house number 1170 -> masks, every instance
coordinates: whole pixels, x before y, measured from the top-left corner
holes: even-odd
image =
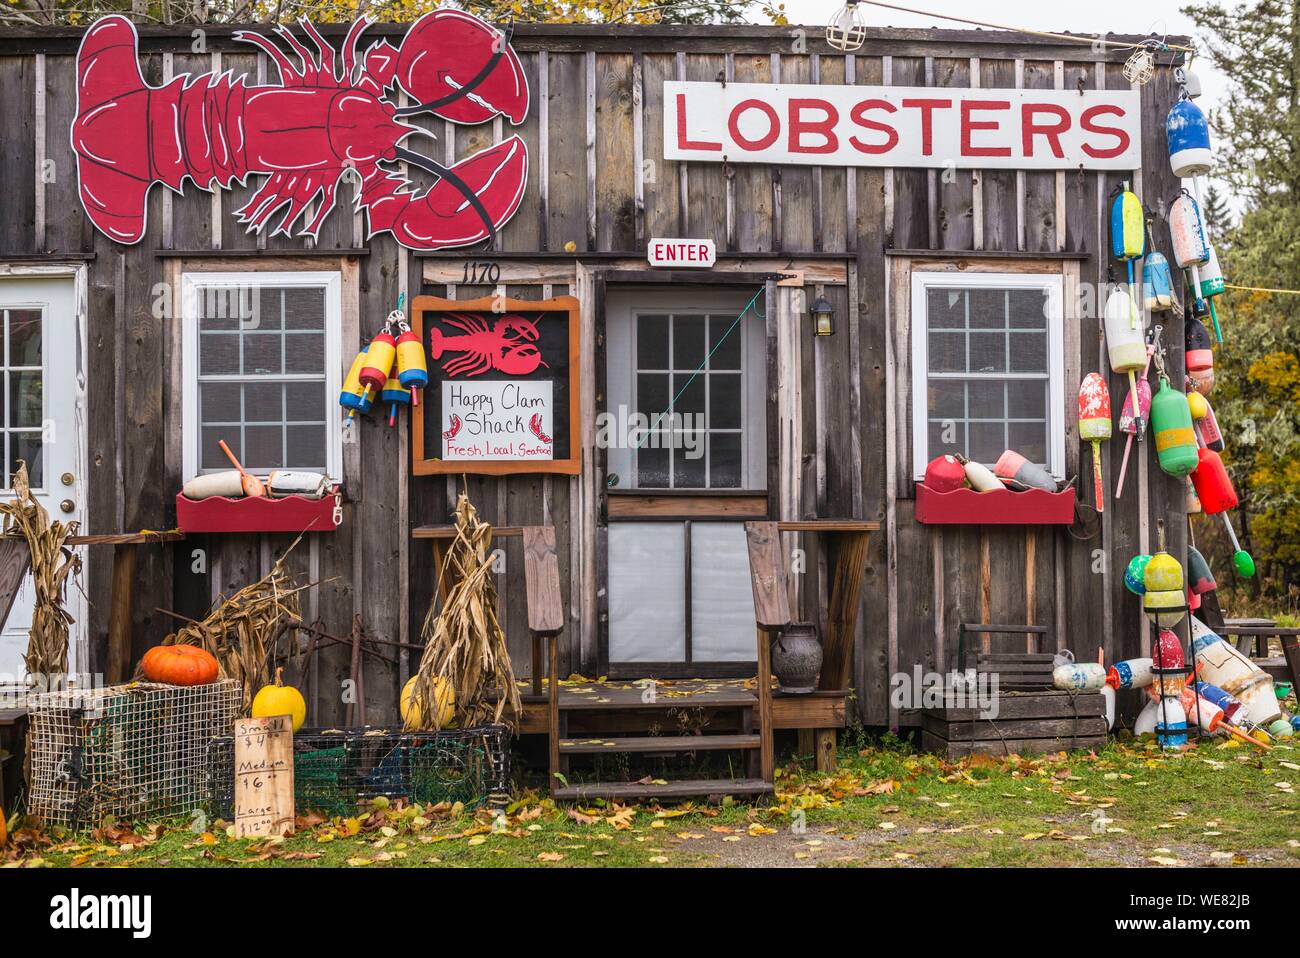
[[[500,267],[496,263],[480,261],[468,261],[463,266],[463,274],[462,285],[496,285],[500,279]]]

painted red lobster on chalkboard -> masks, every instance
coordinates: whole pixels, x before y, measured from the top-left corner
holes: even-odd
[[[466,335],[448,336],[435,327],[430,332],[429,353],[435,361],[445,352],[461,353],[459,357],[448,360],[442,367],[449,377],[472,377],[491,371],[524,377],[546,364],[536,343],[540,335],[535,321],[511,314],[503,316],[491,324],[475,313],[452,313],[441,317],[441,323],[464,331]]]
[[[530,96],[520,63],[505,34],[470,14],[448,9],[427,14],[414,23],[398,49],[381,39],[358,58],[358,40],[371,21],[365,17],[352,24],[338,54],[309,21],[300,22],[315,52],[283,26],[277,31],[297,61],[264,35],[245,31],[233,37],[263,49],[280,72],[278,85],[252,85],[228,73],[177,76],[158,88],[147,84],[140,73],[136,27],[122,16],[105,16],[86,31],[78,56],[78,103],[71,130],[84,208],[99,231],[123,244],[139,242],[146,230],[147,193],[158,182],[180,193],[187,178],[206,192],[244,183],[251,173],[269,176],[237,216],[258,232],[283,208],[275,231],[288,235],[316,199],[320,205],[300,234],[315,236],[335,203],[336,188],[350,169],[360,178],[359,206],[367,212],[370,235],[389,230],[406,247],[423,250],[462,246],[490,238],[518,208],[527,176],[527,152],[521,137],[514,136],[448,167],[397,145],[412,134],[431,134],[402,120],[425,112],[459,124],[479,124],[504,115],[515,125],[525,120]],[[418,194],[403,176],[380,165],[399,162],[424,169],[439,178],[428,190]],[[396,86],[418,102],[399,109],[390,101]]]

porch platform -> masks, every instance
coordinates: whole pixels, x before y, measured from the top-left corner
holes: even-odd
[[[569,714],[569,732],[574,735],[599,734],[607,724],[601,720],[606,711],[647,712],[646,725],[655,720],[653,714],[667,708],[740,709],[757,707],[758,701],[754,679],[683,679],[655,681],[656,704],[650,705],[642,701],[646,691],[644,682],[559,682],[559,707]],[[777,729],[840,729],[846,725],[846,690],[820,690],[804,695],[781,694],[774,685],[771,700],[772,728]],[[518,734],[549,734],[547,694],[533,694],[531,683],[520,683],[530,691],[521,691],[522,712],[516,726]],[[625,716],[622,725],[635,717]]]

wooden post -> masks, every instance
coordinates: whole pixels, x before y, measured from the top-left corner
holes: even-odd
[[[111,607],[109,620],[107,660],[105,672],[107,684],[117,684],[128,681],[132,642],[133,603],[136,588],[137,544],[120,544],[114,550],[111,590]]]
[[[540,643],[544,638],[548,644],[548,748],[549,787],[555,788],[555,775],[563,770],[559,744],[563,729],[559,708],[558,639],[564,623],[554,529],[549,526],[527,526],[522,529],[524,550],[526,601],[529,628],[532,634],[534,666],[533,688],[540,694],[540,681],[537,674],[540,655]]]
[[[1037,530],[1032,526],[1026,526],[1025,566],[1026,624],[1035,625],[1036,581],[1035,571],[1036,559]],[[1032,653],[1042,651],[1038,646],[1035,635],[1026,634],[1026,653]]]
[[[837,730],[833,728],[817,729],[816,736],[816,768],[818,772],[831,773],[835,771],[837,766]]]
[[[761,775],[764,781],[773,782],[775,777],[774,760],[774,749],[772,733],[772,705],[770,656],[772,636],[761,626],[757,631],[757,674],[756,678],[760,720],[760,761]]]
[[[860,605],[862,584],[869,548],[870,532],[838,532],[832,534],[837,540],[835,571],[829,603],[826,635],[823,642],[823,663],[818,687],[823,690],[841,691],[848,688],[852,667],[853,642]]]
[[[776,522],[748,522],[745,524],[756,620],[757,670],[756,677],[760,732],[760,767],[764,781],[773,782],[775,773],[772,735],[770,643],[774,636],[790,624],[790,605],[779,530]]]

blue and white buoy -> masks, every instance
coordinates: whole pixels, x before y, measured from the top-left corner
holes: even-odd
[[[1214,163],[1207,120],[1203,112],[1191,99],[1179,99],[1167,114],[1166,129],[1170,164],[1174,175],[1180,178],[1191,178],[1208,174]]]

